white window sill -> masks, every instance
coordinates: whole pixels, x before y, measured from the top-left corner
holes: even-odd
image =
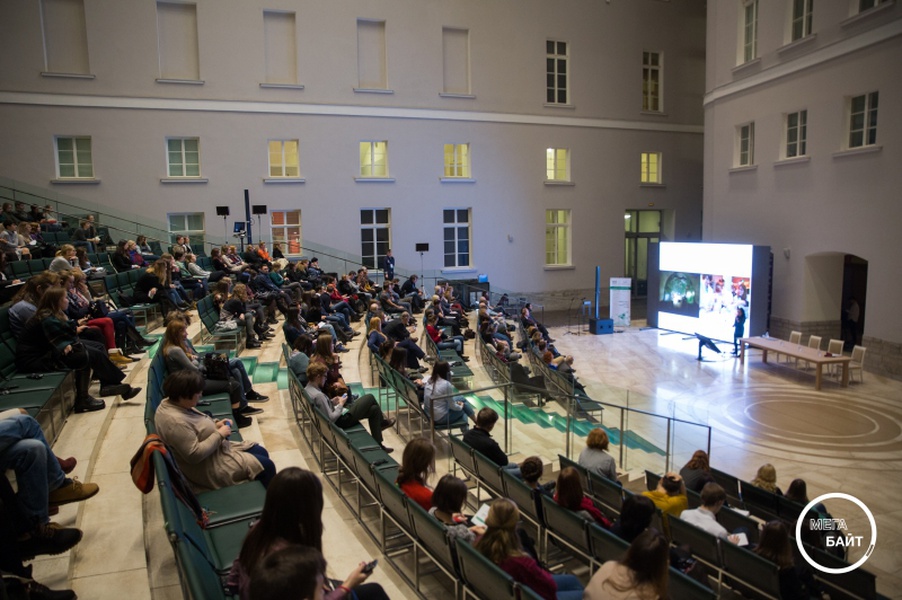
[[[556,271],[571,270],[575,270],[575,266],[571,264],[566,265],[545,265],[544,268],[545,271]]]
[[[666,117],[670,116],[668,114],[662,111],[640,110],[640,114],[645,116]]]
[[[262,179],[265,184],[301,184],[305,183],[306,179],[297,177],[271,177]]]
[[[355,87],[353,89],[354,93],[360,93],[383,94],[395,94],[394,90],[389,89],[385,88],[361,88]]]
[[[791,52],[797,49],[810,45],[817,39],[817,33],[812,33],[807,36],[798,39],[786,44],[783,46],[777,49],[777,53],[780,54]]]
[[[895,2],[894,0],[889,0],[891,1],[884,2],[864,11],[852,16],[845,20],[840,22],[840,27],[845,28],[853,26],[861,22],[868,20],[873,17],[887,12],[894,6]]]
[[[666,188],[666,184],[660,183],[643,182],[639,184],[640,189],[641,188]]]
[[[797,164],[804,164],[810,162],[810,156],[804,155],[805,156],[800,156],[782,159],[774,162],[773,165],[775,167],[779,167]]]
[[[160,179],[160,182],[166,184],[187,184],[208,183],[208,179],[200,177],[165,177]]]
[[[302,84],[278,83],[271,83],[263,82],[259,84],[259,88],[270,89],[283,89],[304,90],[305,86]]]
[[[474,183],[477,181],[473,178],[467,177],[440,177],[439,179],[441,183]]]
[[[757,170],[758,166],[757,164],[753,165],[747,165],[734,167],[729,169],[729,173],[735,173],[755,171]]]
[[[574,109],[575,109],[575,105],[566,103],[547,103],[547,102],[542,105],[547,108]]]
[[[473,94],[452,93],[446,92],[440,92],[438,97],[447,98],[470,99],[474,99],[477,97]]]
[[[393,183],[396,181],[395,178],[387,177],[355,177],[354,180],[358,183]]]
[[[738,65],[732,68],[731,71],[734,76],[740,75],[744,72],[748,70],[750,71],[754,68],[760,67],[761,62],[761,58],[759,57]]]
[[[571,181],[559,180],[549,180],[547,179],[543,181],[545,186],[575,186],[575,182]]]
[[[88,79],[92,80],[96,77],[94,74],[76,73],[50,72],[41,72],[41,77],[58,78]]]
[[[168,84],[195,85],[205,85],[205,80],[181,79],[158,78],[155,80],[157,83]]]
[[[449,267],[441,269],[441,273],[446,274],[450,274],[459,275],[464,274],[477,273],[478,269],[471,267]]]
[[[96,178],[56,178],[50,180],[50,183],[55,184],[62,184],[66,185],[70,184],[93,185],[101,184],[101,180]]]
[[[882,151],[882,145],[869,145],[860,147],[843,150],[833,153],[833,158],[840,158],[865,154],[877,153]]]

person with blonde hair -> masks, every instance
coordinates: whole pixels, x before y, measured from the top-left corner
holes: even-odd
[[[755,478],[751,482],[751,484],[778,495],[783,495],[782,491],[776,484],[777,476],[775,467],[771,463],[767,463],[759,467]]]
[[[539,565],[534,558],[523,551],[517,529],[519,518],[519,511],[516,504],[508,498],[498,498],[492,502],[486,521],[486,532],[475,544],[476,549],[518,582],[528,586],[545,600],[579,600],[583,598],[583,588],[576,577],[568,574],[558,575],[550,573]]]
[[[615,459],[607,452],[609,445],[609,438],[606,432],[603,428],[599,427],[591,430],[587,436],[586,447],[581,453],[578,459],[578,463],[589,471],[597,474],[615,482],[618,481]]]

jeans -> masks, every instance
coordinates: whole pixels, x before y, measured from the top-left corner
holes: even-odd
[[[262,445],[256,444],[245,451],[254,456],[260,462],[263,467],[263,471],[254,479],[260,481],[266,488],[276,474],[276,468],[273,461],[270,459],[268,451]]]
[[[518,464],[511,462],[506,465],[502,466],[501,469],[508,472],[515,477],[522,480],[522,476],[520,468]]]
[[[557,600],[582,600],[584,588],[575,575],[565,574],[560,575],[556,574],[552,574],[552,578],[557,586]]]
[[[471,405],[464,401],[461,410],[449,410],[444,417],[436,419],[435,426],[438,429],[444,429],[463,424],[465,430],[468,430],[468,420],[475,417],[475,411]]]
[[[58,488],[64,483],[65,477],[55,456],[51,450],[37,421],[28,415],[19,415],[11,418],[0,420],[0,470],[13,469],[16,473],[18,489],[17,500],[22,514],[26,521],[22,527],[21,532],[26,532],[49,521],[48,508],[49,492]]]
[[[463,336],[452,336],[443,341],[436,344],[437,348],[441,350],[448,349],[454,349],[459,356],[463,354]]]

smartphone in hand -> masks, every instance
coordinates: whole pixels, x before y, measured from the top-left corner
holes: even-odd
[[[363,573],[367,574],[371,574],[377,565],[378,563],[378,559],[375,559],[370,562],[366,564],[362,570]]]

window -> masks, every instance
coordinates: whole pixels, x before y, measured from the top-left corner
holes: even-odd
[[[299,178],[298,140],[271,140],[268,145],[269,165],[269,177],[276,178]]]
[[[547,266],[570,265],[570,246],[571,242],[570,229],[570,210],[556,210],[546,210],[546,227],[545,231],[546,253],[545,262]]]
[[[157,2],[158,50],[159,55],[160,79],[180,81],[196,81],[200,80],[199,67],[199,49],[196,4],[183,3]]]
[[[444,177],[449,178],[471,178],[470,165],[469,144],[444,144]]]
[[[365,178],[388,178],[387,150],[387,141],[364,141],[360,143],[360,177]]]
[[[167,215],[168,221],[171,236],[170,240],[174,244],[178,235],[189,236],[191,245],[203,244],[205,239],[205,232],[204,213],[171,213]]]
[[[758,8],[758,0],[743,0],[742,15],[742,62],[748,62],[757,58],[757,30]]]
[[[357,20],[358,62],[358,90],[387,90],[387,82],[385,22],[361,19]]]
[[[786,137],[785,158],[790,158],[807,155],[807,110],[800,110],[802,111],[786,114]]]
[[[568,149],[556,148],[548,148],[546,151],[546,181],[570,181],[570,158]]]
[[[737,128],[737,139],[736,158],[735,162],[736,166],[750,166],[754,164],[754,123],[748,123]]]
[[[45,56],[45,68],[48,73],[89,74],[89,62],[84,4],[83,0],[41,0],[41,19]]]
[[[390,229],[390,208],[379,208],[377,209],[362,209],[360,213],[361,233],[361,252],[363,265],[372,269],[378,268],[387,251],[391,248]]]
[[[661,74],[662,66],[660,53],[656,52],[643,52],[643,67],[642,71],[643,85],[643,111],[658,112],[662,111],[661,92]]]
[[[270,212],[271,234],[273,244],[279,243],[283,253],[287,256],[292,255],[299,255],[302,253],[301,234],[301,210],[274,210]]]
[[[863,12],[870,9],[874,8],[878,5],[891,1],[892,0],[859,0],[859,12]]]
[[[640,182],[647,184],[658,184],[662,183],[661,168],[661,153],[641,153],[641,169]]]
[[[470,209],[444,209],[443,214],[444,240],[444,268],[471,267],[470,238]]]
[[[199,142],[198,138],[168,138],[167,143],[168,169],[168,177],[200,177],[199,156]]]
[[[806,37],[812,33],[813,0],[792,0],[791,40],[794,41]]]
[[[546,104],[568,104],[569,100],[568,89],[568,46],[567,42],[547,40],[546,45]]]
[[[443,93],[453,95],[471,95],[469,33],[468,29],[443,28],[442,32],[443,52]]]
[[[91,141],[91,137],[56,137],[57,157],[57,169],[59,178],[83,178],[90,179],[94,178]]]
[[[271,11],[263,11],[264,41],[265,83],[293,85],[298,83],[297,63],[296,18],[295,12]]]
[[[850,123],[848,148],[854,148],[876,144],[878,97],[877,91],[854,97],[850,101]]]

